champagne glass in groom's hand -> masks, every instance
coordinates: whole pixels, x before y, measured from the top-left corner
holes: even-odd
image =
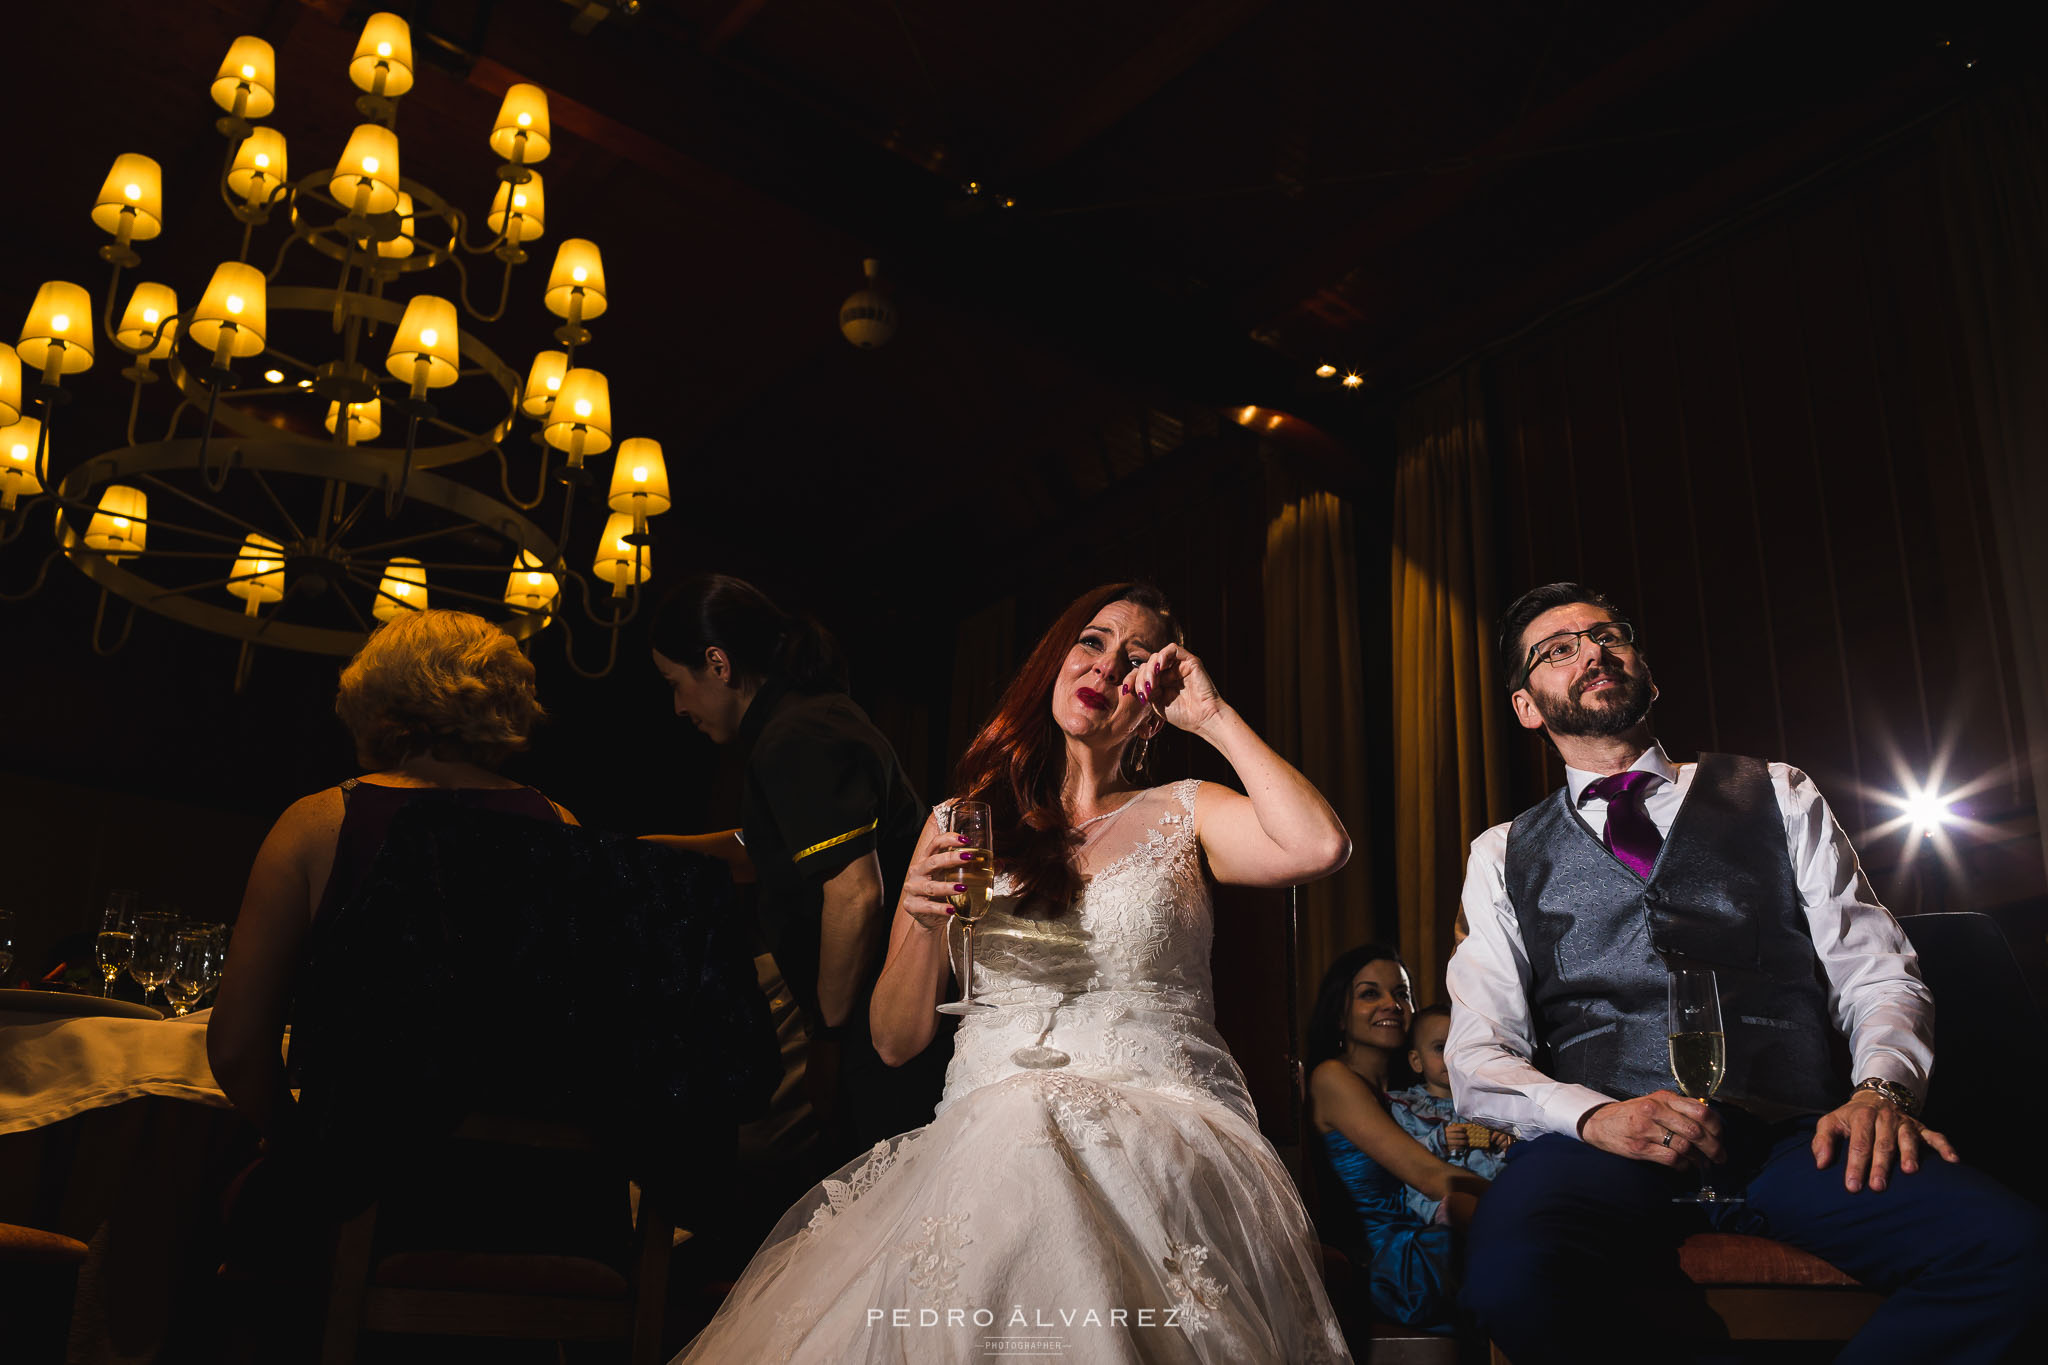
[[[1723,1081],[1726,1063],[1725,1036],[1716,975],[1709,969],[1673,968],[1668,979],[1668,1053],[1675,1082],[1682,1095],[1704,1102],[1712,1098]],[[1678,1197],[1674,1202],[1709,1204],[1745,1203],[1742,1196],[1717,1193],[1705,1179],[1695,1193]]]

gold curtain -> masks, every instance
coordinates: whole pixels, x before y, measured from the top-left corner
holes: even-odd
[[[1284,496],[1268,527],[1264,572],[1266,688],[1265,738],[1324,794],[1353,838],[1354,850],[1348,865],[1336,876],[1301,888],[1298,970],[1304,1003],[1335,953],[1372,936],[1369,811],[1365,770],[1364,682],[1358,594],[1358,560],[1351,507],[1332,493],[1317,491]]]
[[[1391,556],[1391,636],[1393,651],[1395,888],[1399,946],[1422,1003],[1440,998],[1470,839],[1506,817],[1505,706],[1492,650],[1495,625],[1492,494],[1477,371],[1468,367],[1408,399],[1399,413]]]

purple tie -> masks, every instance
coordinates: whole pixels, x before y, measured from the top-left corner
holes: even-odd
[[[1607,802],[1604,842],[1620,861],[1645,880],[1649,879],[1664,839],[1645,810],[1645,801],[1650,784],[1660,779],[1657,774],[1638,769],[1597,779],[1584,789],[1584,795],[1600,797]]]

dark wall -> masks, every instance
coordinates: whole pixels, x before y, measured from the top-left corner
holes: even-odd
[[[1657,732],[1678,759],[1708,749],[1784,758],[1812,773],[1853,835],[1883,899],[1902,912],[1989,906],[2041,893],[2042,864],[1992,537],[1957,340],[1958,311],[1929,132],[1501,355],[1493,367],[1506,602],[1530,584],[1570,577],[1604,587],[1635,615],[1659,685]],[[1908,784],[1938,781],[1944,793],[1966,788],[1951,861],[1909,830],[1887,827]],[[1515,795],[1524,804],[1562,779],[1554,753],[1527,738],[1515,748]]]

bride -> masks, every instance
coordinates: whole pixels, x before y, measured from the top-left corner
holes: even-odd
[[[958,766],[958,796],[993,806],[997,867],[994,908],[976,927],[975,997],[995,1007],[963,1018],[934,1122],[872,1149],[786,1214],[713,1320],[678,1361],[969,1361],[995,1354],[1150,1362],[1312,1362],[1350,1359],[1321,1283],[1319,1250],[1288,1173],[1260,1132],[1242,1075],[1212,1023],[1210,881],[1279,887],[1330,875],[1346,861],[1350,841],[1326,801],[1221,699],[1162,595],[1147,585],[1111,584],[1081,596],[1041,640]],[[938,814],[926,823],[900,897],[870,1015],[883,1059],[906,1060],[924,1049],[955,971],[946,932],[964,855]],[[1249,795],[1195,780],[1140,786],[1149,739],[1168,723],[1210,742],[1231,764]]]

